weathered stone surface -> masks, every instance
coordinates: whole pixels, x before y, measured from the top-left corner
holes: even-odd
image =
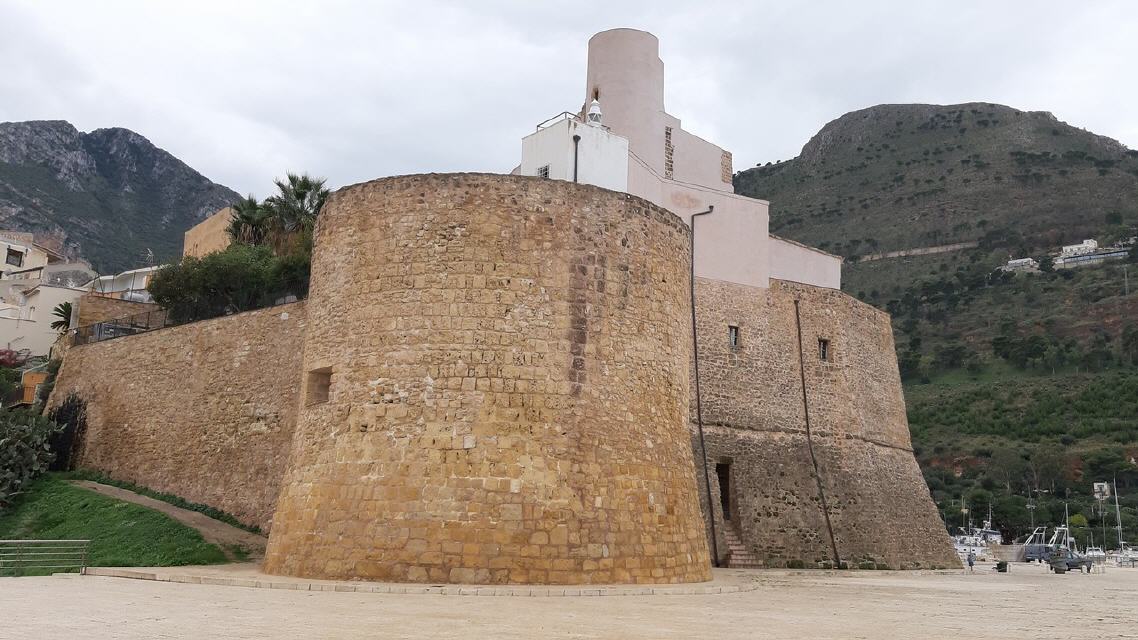
[[[709,580],[709,558],[699,512],[687,429],[690,333],[688,229],[677,217],[643,200],[589,186],[527,177],[469,174],[412,176],[373,181],[338,191],[323,210],[316,233],[304,367],[310,379],[266,557],[266,572],[325,578],[359,577],[398,581],[529,583],[687,582]]]
[[[753,553],[770,566],[834,564],[834,545],[842,563],[870,561],[899,568],[959,565],[913,455],[888,315],[838,291],[775,280],[767,290],[698,278],[696,302],[704,431],[720,553],[725,549],[721,528],[732,525]],[[730,464],[730,523],[724,523],[715,464]],[[693,402],[692,425],[697,464],[702,465]],[[728,344],[728,326],[739,327],[739,345],[733,348]],[[705,518],[708,504],[701,465],[698,472]],[[804,368],[800,366],[796,301],[800,318]],[[810,423],[808,435],[803,398],[803,368]],[[828,340],[827,361],[820,358],[819,340]]]
[[[131,301],[92,294],[83,294],[77,302],[77,327],[86,327],[96,323],[149,312],[162,310],[160,306],[155,304]]]
[[[317,228],[311,301],[72,348],[67,355],[51,403],[74,391],[88,402],[89,418],[79,464],[228,511],[266,528],[278,503],[265,570],[316,578],[364,578],[419,582],[546,583],[681,582],[707,579],[709,551],[698,509],[708,509],[691,389],[688,229],[675,216],[639,199],[589,186],[523,177],[467,174],[398,177],[349,187],[334,195]],[[888,317],[840,292],[781,281],[763,289],[701,279],[696,283],[703,415],[717,533],[732,525],[756,557],[769,566],[833,564],[872,562],[898,568],[956,565],[956,559],[912,455]],[[729,463],[731,520],[724,523],[716,463]],[[795,300],[799,310],[810,430],[806,429]],[[739,345],[728,345],[729,325],[739,327]],[[818,339],[829,340],[827,361],[820,360]]]
[[[73,392],[87,403],[87,431],[82,440],[78,466],[101,471],[113,477],[222,509],[246,523],[267,528],[272,518],[281,478],[293,440],[301,364],[300,351],[306,316],[304,302],[274,307],[68,349],[48,406],[55,406]]]

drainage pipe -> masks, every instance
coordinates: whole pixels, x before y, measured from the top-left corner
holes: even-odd
[[[805,375],[805,363],[799,305],[800,301],[796,298],[794,301],[798,348],[800,364],[800,372],[807,447],[822,507],[825,522],[831,545],[835,569],[841,568],[841,562],[831,521],[822,479],[812,444],[812,436]]]
[[[708,507],[712,546],[712,562],[715,567],[720,567],[718,553],[713,501],[710,486],[710,480],[702,417],[702,412],[700,386],[698,342],[696,324],[695,271],[695,241],[696,217],[711,214],[715,208],[711,204],[706,211],[692,214],[690,222],[691,229],[690,242],[690,297],[695,393],[697,423]]]
[[[579,143],[582,137],[578,134],[575,134],[572,139],[574,144],[573,167],[573,182],[578,183],[578,157]]]

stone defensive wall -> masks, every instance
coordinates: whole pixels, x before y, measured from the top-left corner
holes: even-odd
[[[951,567],[960,566],[913,454],[888,315],[835,290],[776,280],[766,290],[699,278],[696,284],[702,411],[719,555],[726,551],[724,529],[730,527],[758,559],[767,566],[887,565],[892,568]],[[698,462],[702,465],[693,402],[692,430]],[[707,504],[703,470],[697,468],[705,517]],[[729,521],[723,520],[722,493],[727,493]],[[729,327],[737,327],[737,346],[730,345]]]
[[[318,578],[360,578],[396,581],[487,583],[661,583],[709,580],[709,554],[700,512],[688,429],[690,327],[688,227],[676,216],[642,199],[590,186],[523,176],[451,174],[395,177],[342,188],[331,197],[317,223],[303,363],[304,388],[289,468],[286,472],[264,564],[267,572]]]
[[[913,457],[888,315],[837,291],[772,279],[770,289],[696,279],[701,399],[710,486],[705,482],[692,385],[689,228],[677,216],[640,198],[592,186],[514,175],[430,174],[378,180],[341,189],[328,200],[316,226],[309,300],[70,348],[48,404],[55,407],[73,395],[87,404],[86,428],[79,439],[77,465],[223,510],[271,532],[264,567],[270,573],[317,578],[426,582],[570,584],[695,582],[710,579],[709,522],[722,560],[731,531],[764,566],[887,565],[893,569],[960,565]]]
[[[55,407],[73,394],[86,403],[86,423],[76,465],[226,511],[245,523],[267,529],[271,521],[293,437],[300,382],[302,338],[306,321],[305,301],[69,348],[48,404]]]

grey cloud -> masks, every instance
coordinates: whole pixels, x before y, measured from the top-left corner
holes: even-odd
[[[858,2],[581,2],[575,3],[489,2],[327,3],[232,2],[168,3],[0,2],[0,56],[7,70],[0,78],[0,120],[64,118],[84,129],[119,125],[138,131],[215,180],[244,192],[267,193],[272,178],[288,170],[308,170],[341,185],[385,175],[426,171],[508,171],[518,160],[521,138],[541,119],[581,105],[587,40],[594,32],[617,26],[644,28],[660,36],[667,73],[667,107],[691,130],[733,150],[738,168],[793,156],[820,126],[848,111],[884,102],[959,102],[983,100],[1055,112],[1060,119],[1138,147],[1138,114],[1131,108],[1138,90],[1125,81],[1138,54],[1138,6],[1128,2],[1003,4],[968,0],[954,3]]]

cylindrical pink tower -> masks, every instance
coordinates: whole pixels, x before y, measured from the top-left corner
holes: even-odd
[[[664,85],[663,64],[659,57],[659,41],[652,33],[631,29],[621,28],[600,32],[589,40],[586,96],[585,105],[595,98],[599,99],[604,115],[604,123],[615,133],[629,139],[630,150],[660,174],[664,175],[664,131],[665,125],[663,95]]]

